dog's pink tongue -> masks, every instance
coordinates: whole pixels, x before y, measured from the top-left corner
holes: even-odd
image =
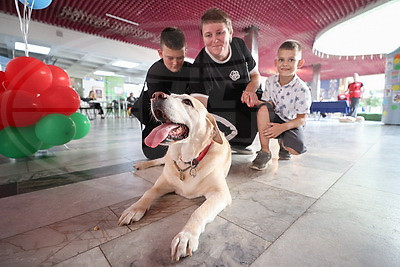
[[[177,125],[175,124],[163,124],[152,130],[152,131],[145,139],[145,144],[150,147],[153,148],[157,147],[168,135],[169,132],[173,129],[177,127]]]

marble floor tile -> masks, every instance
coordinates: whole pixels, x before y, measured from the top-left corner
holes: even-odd
[[[136,170],[134,171],[135,175],[136,175],[154,184],[158,178],[161,174],[163,169],[163,166],[158,166],[150,168],[143,170]]]
[[[383,145],[381,140],[373,146],[368,153],[367,153],[361,158],[358,161],[350,170],[343,175],[342,181],[351,184],[392,193],[400,194],[400,188],[399,183],[400,171],[398,157],[398,152],[400,149],[400,144],[397,144],[386,139]]]
[[[110,267],[109,263],[108,262],[99,247],[96,247],[88,251],[82,253],[69,259],[55,265],[55,266],[60,267],[68,267],[72,266],[77,267],[85,267],[89,266],[104,267]]]
[[[388,266],[398,266],[400,262],[400,209],[398,203],[400,203],[400,195],[391,194],[342,183],[338,183],[317,202],[300,218],[272,245],[251,266]]]
[[[188,199],[172,193],[163,196],[153,202],[150,208],[141,220],[137,222],[131,223],[128,227],[132,230],[136,230],[152,223],[160,220],[164,218],[180,211],[194,205],[199,206],[203,203],[205,199],[201,197],[193,199]],[[110,209],[119,217],[123,211],[139,200],[140,196],[120,203],[110,206]]]
[[[33,192],[0,199],[0,209],[5,216],[0,216],[0,239],[14,235],[66,219],[129,199],[136,196],[141,196],[152,184],[138,177],[132,176],[131,172],[125,174],[97,179]],[[106,180],[113,180],[111,182]]]
[[[232,200],[232,204],[219,214],[220,216],[231,222],[236,224],[250,232],[265,239],[270,242],[274,241],[304,213],[316,200],[312,198],[301,195],[253,181],[251,181],[240,185],[231,190]]]
[[[50,266],[89,250],[103,243],[130,232],[128,227],[117,226],[117,217],[109,208],[104,208],[99,210],[94,211],[40,228],[17,235],[0,241],[0,251],[6,252],[0,255],[0,263],[10,266],[27,265],[34,266]]]
[[[333,117],[318,120],[308,119],[305,132],[308,151],[287,161],[278,161],[278,142],[271,139],[272,163],[268,169],[260,172],[248,168],[256,154],[248,156],[232,154],[232,164],[227,180],[233,199],[232,204],[224,209],[206,228],[200,239],[199,249],[192,257],[188,257],[175,264],[170,262],[170,242],[197,207],[203,203],[204,198],[187,199],[174,194],[168,194],[155,201],[141,220],[128,226],[118,226],[117,221],[122,211],[139,199],[155,182],[162,171],[163,166],[139,171],[132,167],[132,163],[146,159],[141,151],[141,132],[137,120],[110,118],[92,121],[92,129],[86,137],[24,159],[12,160],[0,155],[0,266],[142,266],[399,266],[400,244],[400,186],[398,162],[400,127],[374,122],[343,124]],[[256,152],[259,148],[259,142],[257,138],[250,147]]]
[[[12,159],[8,159],[8,161],[4,163],[0,163],[0,177],[7,176],[11,179],[8,179],[0,179],[0,184],[8,183],[10,182],[14,182],[14,180],[12,180],[12,178],[20,174],[24,174],[28,172],[27,162],[28,162],[26,159],[24,160],[17,159],[19,160]]]
[[[133,162],[132,161],[125,158],[119,158],[115,159],[109,159],[102,161],[93,161],[89,163],[77,164],[70,166],[66,166],[67,171],[72,172],[77,171],[88,170],[102,167],[107,166],[117,165],[127,163],[131,164]]]
[[[195,209],[195,205],[173,215],[165,218],[152,224],[113,240],[100,246],[102,250],[112,266],[168,266],[172,265],[177,266],[242,266],[248,265],[252,262],[268,247],[269,243],[259,237],[248,232],[235,225],[230,223],[225,220],[218,217],[212,222],[207,225],[205,231],[200,237],[200,242],[198,250],[192,256],[180,260],[177,264],[173,264],[170,259],[170,244],[174,236],[179,232]]]
[[[132,171],[131,162],[113,165],[105,166],[93,169],[71,172],[66,172],[58,174],[50,175],[46,173],[42,176],[37,177],[35,176],[39,174],[43,174],[42,172],[36,173],[31,179],[18,182],[18,194],[21,194],[39,190],[44,189],[85,181],[95,179],[102,177],[120,174]]]
[[[335,172],[326,170],[316,169],[308,167],[304,167],[297,163],[303,161],[299,156],[296,160],[284,161],[280,161],[276,160],[264,173],[254,180],[271,186],[317,199],[324,193],[339,179],[342,174],[341,172]]]

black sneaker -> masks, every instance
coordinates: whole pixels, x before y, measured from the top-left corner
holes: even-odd
[[[231,148],[234,153],[235,151],[235,154],[242,155],[251,155],[255,153],[250,149],[245,147],[240,146],[236,146],[232,145]]]
[[[291,159],[291,155],[290,152],[289,152],[283,148],[282,142],[280,138],[278,142],[280,147],[279,154],[279,160],[289,160]]]
[[[261,171],[267,168],[272,156],[271,157],[271,152],[266,152],[262,150],[261,150],[257,152],[257,155],[255,159],[254,159],[250,168]]]

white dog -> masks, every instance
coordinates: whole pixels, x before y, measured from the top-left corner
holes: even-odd
[[[145,140],[146,146],[155,147],[160,144],[169,146],[166,157],[138,164],[137,168],[144,168],[160,164],[165,162],[163,172],[154,185],[135,203],[123,212],[119,220],[120,225],[128,224],[140,220],[149,208],[154,200],[167,193],[174,192],[187,198],[194,198],[205,195],[206,200],[192,215],[184,227],[173,239],[171,245],[171,259],[177,262],[181,258],[192,254],[198,247],[199,237],[208,222],[213,221],[217,214],[231,203],[231,196],[225,179],[231,164],[231,150],[228,142],[217,126],[214,118],[199,101],[188,95],[169,95],[159,92],[154,94],[151,100],[152,114],[157,120],[161,121],[162,125],[154,129]]]

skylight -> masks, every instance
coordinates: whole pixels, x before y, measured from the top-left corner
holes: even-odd
[[[123,68],[133,68],[139,65],[138,63],[126,61],[118,60],[111,64],[114,66],[120,67]]]
[[[400,46],[399,22],[400,6],[400,0],[395,0],[381,5],[359,15],[331,27],[318,35],[313,45],[313,49],[317,54],[321,53],[329,55],[340,56],[358,56],[365,55],[386,54],[392,52]]]
[[[36,53],[41,54],[48,55],[50,51],[50,48],[48,47],[41,46],[29,44],[27,44],[28,52]],[[16,50],[25,51],[26,48],[25,43],[19,42],[15,42],[15,47],[14,47]]]

